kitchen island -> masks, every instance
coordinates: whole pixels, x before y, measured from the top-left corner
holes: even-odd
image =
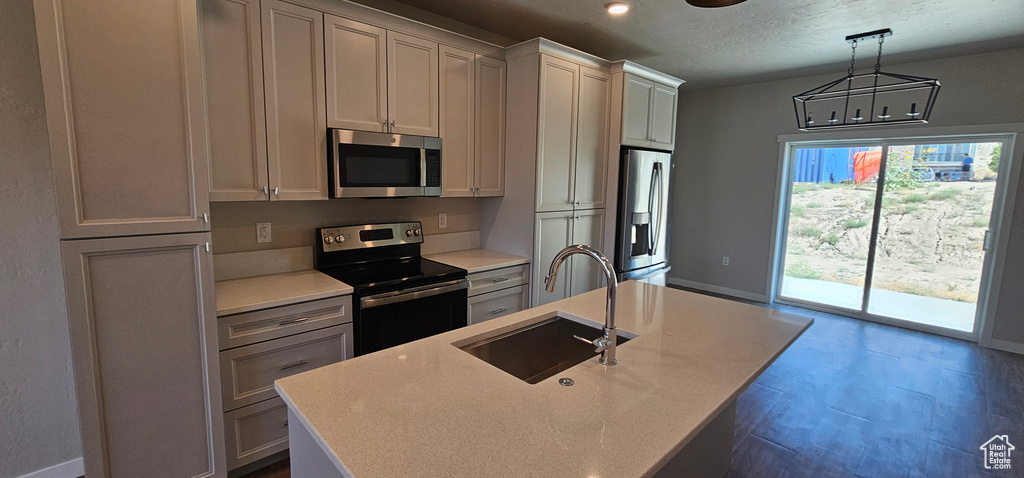
[[[475,477],[544,476],[573,477],[721,476],[728,470],[736,399],[813,321],[807,317],[633,281],[620,283],[616,310],[619,333],[630,340],[618,347],[618,366],[603,366],[594,357],[532,385],[455,346],[503,334],[558,315],[599,328],[604,322],[605,293],[602,289],[278,380],[275,387],[288,406],[292,477]],[[560,385],[560,378],[572,378],[573,386]]]

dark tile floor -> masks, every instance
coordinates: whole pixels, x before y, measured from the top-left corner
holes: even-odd
[[[730,478],[929,477],[1024,477],[1024,356],[990,350],[966,342],[808,310],[776,305],[771,307],[814,317],[816,322],[739,398]],[[983,466],[980,446],[995,434],[1007,435],[1018,448],[1011,471],[987,473]],[[244,478],[288,478],[287,460],[251,474]]]

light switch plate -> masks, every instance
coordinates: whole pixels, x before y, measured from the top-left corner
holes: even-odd
[[[263,223],[256,223],[256,235],[257,243],[271,243],[271,222],[265,222]]]

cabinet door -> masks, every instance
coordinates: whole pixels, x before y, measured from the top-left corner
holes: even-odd
[[[327,126],[337,128],[378,132],[387,132],[387,62],[386,29],[330,15],[325,15],[325,64],[327,96]]]
[[[577,132],[574,186],[575,195],[574,204],[577,209],[605,208],[605,194],[608,157],[607,153],[610,107],[611,77],[607,73],[581,66],[579,94],[579,118]]]
[[[674,149],[674,142],[676,131],[676,118],[678,89],[658,83],[654,84],[650,123],[652,147],[668,150]]]
[[[443,196],[457,197],[473,196],[475,192],[475,90],[475,54],[443,45],[439,51],[440,59],[439,75],[440,79],[440,136],[442,140],[442,176]]]
[[[527,287],[524,285],[470,297],[467,301],[467,309],[468,325],[476,324],[514,313],[526,309],[528,296]]]
[[[622,128],[622,144],[630,146],[651,147],[650,123],[655,84],[653,81],[638,77],[627,73],[624,77],[624,88]]]
[[[569,245],[572,237],[573,212],[566,212],[536,213],[534,249],[532,292],[532,303],[534,307],[556,301],[570,296],[570,287],[572,271],[568,260],[560,269],[555,291],[551,294],[545,290],[545,277],[556,254]]]
[[[267,164],[260,9],[258,0],[203,0],[201,21],[203,38],[203,55],[210,140],[210,201],[242,201],[265,200],[269,198],[269,184]]]
[[[476,195],[481,197],[504,196],[505,148],[506,63],[503,61],[476,55],[476,72],[475,152],[476,160]]]
[[[574,218],[571,243],[574,245],[579,244],[588,245],[599,250],[602,248],[605,225],[604,218],[605,209],[595,209],[591,210],[576,211]],[[571,257],[571,286],[570,295],[574,296],[601,287],[603,280],[603,274],[598,263],[591,258],[578,255]]]
[[[36,0],[35,17],[61,237],[74,238],[184,232],[210,230],[203,214],[208,213],[209,165],[197,4],[195,0],[155,0],[135,9],[121,1],[60,2]]]
[[[576,152],[576,128],[578,109],[578,91],[580,67],[573,63],[543,55],[541,57],[538,120],[537,192],[536,212],[568,210],[573,209],[574,193],[574,169],[573,165]]]
[[[388,115],[392,133],[438,137],[439,133],[438,104],[439,91],[438,78],[438,43],[391,31],[387,32],[388,49],[387,55],[388,95]]]
[[[92,477],[171,477],[226,476],[222,411],[220,391],[212,257],[206,248],[211,236],[207,233],[148,236],[61,242],[82,440],[85,475]]]
[[[296,200],[327,199],[327,178],[324,55],[323,44],[323,13],[275,0],[262,0],[262,19],[267,142],[271,200]]]

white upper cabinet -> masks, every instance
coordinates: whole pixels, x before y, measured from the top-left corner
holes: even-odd
[[[506,95],[506,62],[477,54],[476,58],[475,89],[476,111],[474,116],[475,122],[476,196],[503,196],[505,179],[505,137]]]
[[[271,199],[302,200],[327,199],[327,161],[323,25],[323,13],[276,0],[262,0],[262,26],[267,142]]]
[[[388,112],[390,132],[395,133],[437,137],[439,133],[438,116],[438,59],[439,47],[438,43],[396,32],[387,31],[387,70]]]
[[[674,149],[675,141],[677,110],[678,88],[656,83],[653,93],[650,125],[652,147],[660,149],[670,150]]]
[[[327,99],[327,125],[332,128],[384,132],[388,131],[387,68],[387,42],[385,29],[335,16],[325,15],[325,44]]]
[[[604,208],[608,158],[608,141],[611,89],[611,76],[607,73],[587,67],[581,67],[579,91],[578,119],[574,185],[574,206],[578,209]]]
[[[443,196],[462,197],[474,196],[476,190],[475,165],[475,122],[474,117],[476,112],[475,77],[476,73],[474,53],[441,45],[439,74],[440,78],[440,136],[442,140],[442,174]]]
[[[154,0],[142,8],[133,8],[120,1],[61,2],[36,0],[35,11],[40,63],[61,237],[74,238],[208,231],[209,149],[203,93],[203,80],[197,2],[185,0]]]
[[[503,196],[504,189],[505,62],[448,46],[440,46],[439,74],[440,82],[440,136],[443,142],[443,197]]]
[[[265,123],[263,71],[259,0],[203,0],[201,20],[208,123],[210,142],[210,201],[246,201],[267,199],[269,194]]]
[[[626,74],[624,80],[622,139],[622,145],[646,147],[650,147],[650,129],[651,99],[653,98],[654,82],[631,74]]]
[[[571,210],[574,205],[576,140],[578,112],[578,91],[580,68],[577,64],[546,55],[541,55],[539,92],[536,208],[536,212]]]
[[[674,87],[628,73],[624,77],[623,94],[621,144],[629,146],[649,147],[666,150],[673,150],[675,142],[675,131],[678,89]]]

